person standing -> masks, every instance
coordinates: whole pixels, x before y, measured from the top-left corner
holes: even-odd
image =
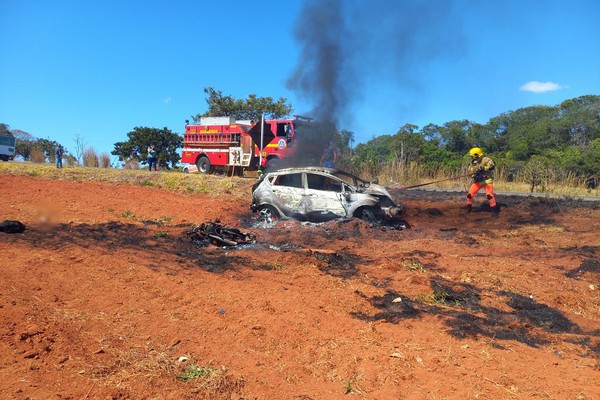
[[[468,215],[472,210],[472,205],[474,198],[478,191],[482,188],[484,189],[491,208],[493,217],[498,217],[499,213],[499,207],[497,204],[493,189],[493,185],[492,172],[495,168],[494,162],[491,158],[484,156],[482,150],[476,147],[470,150],[469,153],[472,159],[468,170],[472,177],[473,181],[466,196],[466,206],[465,211]]]
[[[63,146],[59,144],[55,149],[56,167],[59,168],[63,168],[62,160],[64,152]]]
[[[321,166],[326,167],[333,168],[335,162],[337,158],[337,156],[334,145],[332,141],[330,141],[324,151],[321,161]]]
[[[157,153],[155,148],[153,144],[151,144],[148,148],[148,155],[149,171],[152,171],[153,167],[155,172],[157,169]]]

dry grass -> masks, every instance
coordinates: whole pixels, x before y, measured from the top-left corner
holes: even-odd
[[[378,178],[380,184],[398,186],[409,186],[441,181],[443,181],[426,186],[430,188],[451,189],[459,188],[466,191],[472,182],[470,178],[448,179],[463,174],[459,172],[450,175],[441,170],[431,172],[420,169],[416,164],[402,165],[395,163],[389,163],[374,171],[363,171],[358,174],[366,179]],[[543,190],[537,186],[534,192],[560,196],[600,196],[600,188],[590,189],[585,188],[585,179],[571,174],[555,178],[544,183]],[[496,191],[516,192],[529,193],[531,189],[531,184],[524,180],[509,181],[501,169],[495,172],[494,185]]]
[[[114,169],[106,168],[98,169],[99,162],[97,154],[93,167],[89,168],[75,166],[59,170],[48,164],[35,164],[22,162],[0,163],[0,174],[37,176],[50,179],[63,179],[77,181],[84,181],[88,180],[121,184],[126,183],[144,186],[151,186],[188,194],[201,193],[206,193],[217,196],[223,195],[244,197],[248,195],[255,180],[251,178],[227,177],[213,175],[193,174],[184,174],[178,171],[162,171],[158,173],[135,169]],[[600,196],[600,189],[586,190],[582,182],[571,178],[563,182],[551,182],[546,185],[546,194],[560,196]],[[426,183],[449,178],[439,172],[434,178],[422,176],[422,172],[413,166],[406,171],[407,179],[399,180],[397,175],[385,174],[379,176],[380,184],[401,186]],[[529,184],[522,182],[508,182],[500,177],[494,181],[495,190],[507,192],[529,192]],[[459,188],[466,192],[470,183],[468,178],[441,182],[427,186],[428,188],[451,189]]]
[[[96,150],[92,147],[89,147],[84,150],[82,158],[83,160],[83,166],[88,167],[92,167],[97,168],[101,165],[100,164],[99,158]]]
[[[111,164],[110,155],[107,153],[101,153],[99,157],[99,164],[101,168],[111,168]]]
[[[144,170],[132,170],[79,167],[71,167],[58,170],[52,164],[12,163],[0,163],[0,174],[33,176],[48,179],[57,179],[75,181],[92,181],[121,184],[128,184],[155,187],[184,194],[207,193],[218,197],[223,195],[242,198],[247,196],[255,179],[235,177],[229,177],[225,178],[221,176],[197,174],[184,174],[178,171],[166,172],[151,172]]]
[[[403,263],[403,267],[409,271],[418,272],[425,272],[425,269],[423,265],[419,260],[415,259],[411,259],[409,260],[405,260]]]
[[[242,398],[242,391],[245,383],[243,377],[233,377],[224,366],[214,367],[207,363],[203,366],[192,356],[178,357],[163,345],[156,348],[148,345],[145,349],[133,349],[119,352],[111,365],[95,365],[89,366],[90,375],[103,385],[128,388],[133,387],[140,378],[150,379],[165,376],[169,376],[177,379],[181,385],[187,385],[191,396],[200,399],[221,399]]]

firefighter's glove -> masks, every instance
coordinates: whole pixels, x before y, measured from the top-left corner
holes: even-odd
[[[481,169],[479,169],[472,175],[475,182],[479,182],[485,180],[484,173],[485,172]]]

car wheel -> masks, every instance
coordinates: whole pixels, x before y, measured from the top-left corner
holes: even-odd
[[[356,211],[355,216],[369,223],[375,224],[379,224],[383,223],[384,218],[384,214],[382,208],[374,207],[363,207]]]
[[[202,173],[206,174],[210,173],[211,165],[210,161],[207,157],[203,156],[198,159],[197,163],[198,171]]]
[[[280,218],[280,214],[275,207],[274,207],[270,205],[264,205],[259,207],[259,219],[268,223],[272,223]]]

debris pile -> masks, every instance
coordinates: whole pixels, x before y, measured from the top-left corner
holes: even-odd
[[[210,244],[221,247],[230,247],[242,244],[250,244],[256,242],[256,236],[250,233],[241,232],[239,229],[227,227],[221,224],[220,224],[218,220],[214,222],[211,221],[203,223],[195,227],[186,234],[199,246],[206,246]]]
[[[11,233],[21,233],[25,231],[25,225],[20,222],[21,221],[11,220],[6,220],[0,223],[0,232]]]

